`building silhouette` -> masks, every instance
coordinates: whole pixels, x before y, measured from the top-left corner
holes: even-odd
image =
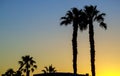
[[[35,74],[32,76],[75,76],[73,73],[62,73],[59,72],[55,73],[49,73],[43,74],[45,73],[39,74]],[[87,73],[85,74],[77,74],[76,76],[89,76],[89,74]]]

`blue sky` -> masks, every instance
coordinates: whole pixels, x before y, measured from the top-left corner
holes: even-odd
[[[74,7],[81,9],[86,5],[97,5],[98,10],[102,12],[106,13],[106,15],[105,20],[108,26],[108,30],[105,31],[97,26],[95,26],[95,34],[96,50],[97,52],[96,57],[97,61],[96,59],[97,72],[98,76],[104,76],[108,75],[110,76],[109,73],[112,75],[109,71],[101,71],[101,69],[109,70],[108,69],[109,66],[113,66],[114,65],[113,69],[116,69],[114,75],[115,73],[119,75],[117,70],[120,66],[120,62],[119,58],[120,49],[119,45],[120,45],[119,24],[120,18],[119,11],[120,13],[120,4],[119,6],[120,1],[116,0],[85,0],[33,0],[0,0],[0,62],[1,60],[0,67],[0,74],[4,73],[8,68],[13,68],[16,70],[19,66],[17,62],[18,61],[19,61],[21,56],[23,56],[27,54],[29,54],[35,58],[38,64],[38,70],[34,73],[40,73],[44,66],[46,66],[52,64],[59,70],[57,71],[65,71],[72,72],[72,49],[71,45],[72,33],[72,27],[70,26],[64,27],[66,26],[61,26],[59,25],[60,21],[60,17],[64,16],[67,11]],[[81,73],[86,73],[86,72],[90,73],[89,52],[88,32],[86,31],[79,34],[78,41],[79,56],[78,57],[78,72]],[[100,67],[100,63],[101,65],[104,57],[106,61],[103,66],[102,64]],[[109,63],[112,63],[107,67],[106,65]],[[83,60],[83,62],[80,61]]]

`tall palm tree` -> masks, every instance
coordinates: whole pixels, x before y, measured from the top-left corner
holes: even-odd
[[[38,68],[36,67],[38,66],[34,64],[36,63],[33,59],[33,57],[31,57],[28,55],[24,56],[22,56],[22,61],[19,61],[20,67],[18,70],[18,71],[22,71],[26,72],[26,76],[29,76],[30,71],[34,72],[34,69]]]
[[[106,23],[104,23],[104,19],[105,13],[99,13],[101,12],[97,10],[97,6],[93,6],[92,5],[88,6],[85,6],[83,10],[83,14],[85,23],[86,23],[85,27],[87,27],[88,25],[89,29],[89,35],[90,49],[91,63],[91,68],[92,76],[95,76],[95,51],[94,38],[94,29],[93,24],[94,22],[98,22],[100,26],[101,27],[107,29]]]
[[[56,72],[55,67],[52,66],[52,64],[48,67],[43,67],[46,69],[42,70],[44,73],[55,73]]]
[[[78,53],[77,48],[77,36],[78,28],[80,28],[80,30],[83,30],[87,28],[83,28],[85,27],[80,25],[83,24],[81,19],[83,18],[81,18],[82,16],[81,17],[82,10],[78,10],[77,8],[73,8],[69,11],[67,11],[66,15],[63,17],[61,17],[62,21],[61,21],[60,25],[65,25],[66,26],[70,24],[72,24],[73,28],[72,41],[73,57],[73,66],[74,74],[77,74],[77,51]]]

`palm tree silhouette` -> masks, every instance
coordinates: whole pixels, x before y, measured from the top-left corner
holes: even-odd
[[[52,64],[48,67],[43,67],[46,69],[42,70],[45,74],[48,73],[55,73],[56,72],[55,67],[52,66]]]
[[[62,20],[60,24],[61,25],[65,24],[63,25],[67,26],[68,24],[72,24],[73,28],[72,41],[73,57],[73,66],[74,74],[77,74],[77,51],[78,53],[77,48],[77,37],[78,27],[79,27],[81,31],[87,28],[85,27],[80,25],[84,25],[84,22],[82,22],[82,18],[80,17],[82,17],[81,13],[82,15],[82,10],[78,10],[77,8],[73,8],[69,11],[67,11],[66,15],[63,17],[61,17]]]
[[[83,10],[84,22],[85,20],[86,25],[83,26],[87,28],[88,25],[89,27],[89,36],[90,48],[91,62],[91,68],[92,76],[95,76],[95,51],[94,38],[94,29],[93,24],[95,21],[99,23],[100,27],[107,29],[106,23],[104,23],[104,19],[105,13],[99,13],[101,12],[97,10],[97,6],[93,6],[92,5],[88,6],[85,6]]]
[[[22,57],[22,61],[18,61],[20,65],[20,68],[17,70],[20,71],[26,72],[26,76],[29,76],[30,71],[34,72],[34,69],[38,68],[36,67],[38,66],[34,64],[36,63],[33,59],[33,57],[31,57],[29,55],[23,56]]]
[[[9,69],[5,72],[6,73],[1,75],[3,76],[14,76],[15,75],[15,71],[11,68]]]

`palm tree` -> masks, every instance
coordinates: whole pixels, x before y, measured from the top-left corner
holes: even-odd
[[[48,73],[55,73],[56,72],[55,67],[52,66],[52,64],[48,67],[43,67],[46,69],[42,70],[45,74]]]
[[[9,69],[5,72],[6,73],[1,75],[3,76],[15,76],[15,71],[11,68]]]
[[[17,70],[20,71],[26,72],[26,76],[29,76],[30,71],[34,72],[34,69],[38,68],[36,67],[38,66],[34,64],[36,63],[33,59],[33,57],[31,57],[28,55],[24,56],[22,56],[22,61],[19,61],[20,66],[21,67]]]
[[[85,27],[80,25],[84,24],[83,23],[81,19],[82,19],[81,16],[82,18],[81,13],[82,15],[82,10],[78,10],[77,8],[73,8],[69,11],[67,11],[66,15],[63,17],[61,17],[62,20],[60,24],[61,25],[65,24],[63,25],[67,26],[68,24],[72,24],[73,28],[72,41],[73,57],[73,66],[74,74],[77,74],[77,51],[78,53],[77,48],[77,35],[78,29],[79,27],[81,31],[87,28],[83,28]]]
[[[84,20],[86,24],[84,27],[90,26],[89,27],[89,36],[90,48],[91,62],[91,68],[92,76],[95,76],[95,51],[94,38],[94,29],[93,24],[95,21],[99,23],[100,27],[107,29],[106,23],[104,23],[104,19],[105,13],[99,13],[101,12],[97,10],[97,6],[93,6],[91,5],[89,6],[85,6],[83,10],[83,15],[85,20]]]

